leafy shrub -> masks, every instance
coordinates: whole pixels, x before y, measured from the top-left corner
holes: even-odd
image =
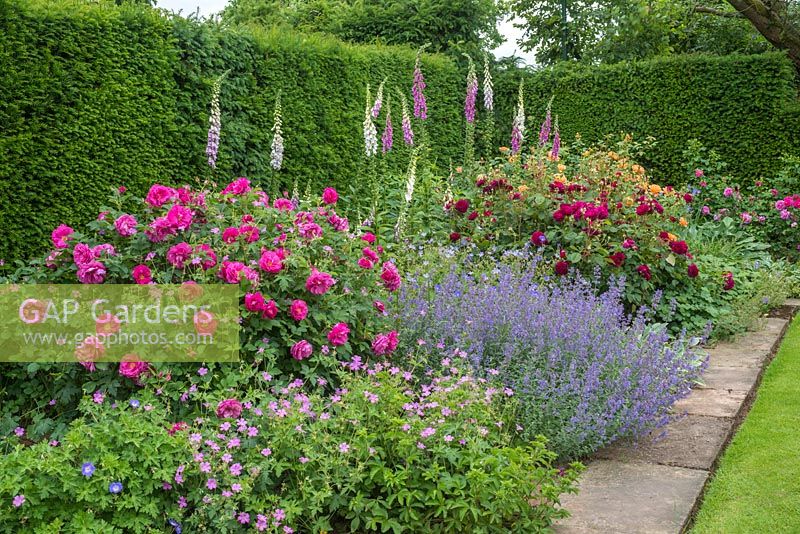
[[[382,329],[383,300],[402,283],[399,273],[370,233],[352,233],[347,219],[337,215],[338,193],[329,188],[311,204],[300,204],[283,197],[270,200],[262,190],[252,188],[246,178],[237,179],[220,192],[153,186],[145,199],[120,191],[84,233],[62,225],[53,231],[53,252],[45,259],[37,260],[15,272],[14,280],[30,283],[158,283],[239,284],[242,292],[241,359],[281,379],[291,375],[333,379],[340,360],[349,360],[352,355],[389,354],[396,348],[396,333]],[[74,403],[84,382],[113,391],[135,389],[135,380],[117,374],[116,366],[100,365],[100,379],[93,376],[97,365],[51,365],[9,366],[2,379],[4,414],[17,413],[27,400],[18,394],[22,387],[29,395],[27,399],[58,399],[60,411]],[[143,374],[143,380],[155,380],[159,372],[166,374],[171,366],[162,364]],[[22,423],[6,417],[4,427]],[[39,428],[38,435],[52,430],[52,424]]]
[[[530,154],[515,155],[489,166],[471,183],[464,183],[451,202],[446,205],[451,221],[450,241],[468,240],[481,246],[520,250],[527,246],[535,247],[559,276],[576,270],[591,278],[599,268],[604,279],[614,276],[626,276],[624,301],[632,308],[648,305],[657,289],[662,291],[666,303],[680,296],[687,286],[725,288],[725,271],[698,269],[698,259],[685,239],[690,223],[689,208],[693,202],[692,196],[668,186],[660,186],[649,179],[644,168],[633,161],[632,154],[636,147],[629,138],[624,138],[611,149],[600,146],[585,150],[579,143],[569,152],[562,152],[555,160],[547,151],[547,147],[536,149]],[[704,313],[691,327],[700,331],[710,318],[710,313]],[[660,318],[671,321],[668,306],[659,308]],[[687,324],[678,322],[672,329],[678,331]]]
[[[480,377],[496,377],[515,390],[518,402],[517,417],[524,437],[543,434],[562,457],[580,457],[622,437],[639,436],[668,422],[670,405],[687,393],[704,366],[704,356],[693,347],[701,340],[682,336],[673,341],[664,325],[649,323],[644,310],[634,316],[627,315],[622,301],[623,282],[613,282],[607,291],[598,295],[593,286],[578,276],[549,285],[537,272],[538,260],[529,257],[516,269],[500,264],[489,274],[450,274],[440,283],[418,279],[409,280],[393,308],[407,342],[417,341],[429,350],[435,364],[440,354],[463,353]]]
[[[709,151],[694,141],[686,152],[686,157],[690,164],[690,186],[697,197],[694,206],[695,216],[702,220],[718,221],[728,218],[735,220],[744,231],[772,247],[773,254],[796,260],[800,255],[800,241],[797,237],[797,226],[800,219],[800,194],[797,189],[798,179],[800,175],[800,158],[788,157],[783,159],[783,168],[773,177],[754,179],[738,179],[726,174],[727,166],[715,151]]]
[[[109,533],[166,531],[168,518],[178,517],[178,504],[164,488],[164,483],[171,480],[183,459],[187,456],[188,442],[185,433],[168,434],[164,424],[164,414],[146,409],[144,402],[132,400],[138,409],[127,403],[112,406],[108,400],[102,406],[87,398],[81,406],[86,415],[74,421],[62,441],[46,441],[30,446],[23,446],[14,436],[1,443],[8,450],[0,459],[0,494],[3,504],[0,508],[0,532],[68,532]],[[17,495],[25,498],[19,507],[10,505]],[[114,483],[122,484],[120,494],[113,493],[117,488]]]
[[[8,503],[18,494],[27,499],[20,507],[2,506],[3,525],[13,529],[24,523],[28,529],[60,524],[79,525],[89,517],[109,533],[112,525],[130,531],[158,530],[172,521],[184,531],[242,532],[246,531],[295,532],[345,531],[440,532],[474,531],[507,532],[510,527],[538,533],[566,513],[558,507],[559,495],[573,489],[579,465],[563,471],[553,467],[554,456],[538,438],[523,446],[514,445],[516,432],[506,413],[510,404],[502,400],[508,393],[463,374],[455,362],[447,362],[449,370],[417,385],[409,374],[387,364],[369,366],[353,360],[341,380],[341,387],[330,396],[302,389],[302,381],[236,398],[219,397],[202,416],[189,422],[176,421],[153,393],[144,391],[137,408],[84,401],[84,416],[58,447],[16,448],[1,460],[0,499]],[[81,477],[81,462],[92,461],[96,469],[90,478]],[[123,488],[117,495],[109,494],[109,482],[120,481]],[[135,507],[143,511],[136,517],[126,513]]]

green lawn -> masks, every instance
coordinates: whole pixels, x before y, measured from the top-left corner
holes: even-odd
[[[755,533],[800,532],[800,317],[793,323],[775,359],[767,370],[752,409],[722,458],[719,469],[709,487],[692,533]]]

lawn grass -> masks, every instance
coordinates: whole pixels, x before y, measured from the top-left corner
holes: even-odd
[[[766,371],[755,402],[749,414],[724,454],[717,472],[707,491],[692,532],[697,534],[712,533],[757,533],[800,532],[800,317],[792,323],[775,359]]]

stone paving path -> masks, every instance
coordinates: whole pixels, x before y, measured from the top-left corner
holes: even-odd
[[[637,443],[619,443],[598,452],[590,462],[580,479],[579,494],[564,496],[562,503],[573,515],[553,528],[559,534],[629,533],[634,534],[677,534],[685,529],[719,457],[746,413],[765,364],[776,351],[788,325],[785,319],[770,318],[765,320],[763,329],[747,334],[734,343],[722,343],[709,350],[709,365],[704,377],[704,384],[698,386],[684,399],[675,404],[675,413],[686,415],[667,426],[667,436],[660,439],[644,439]],[[796,310],[800,305],[800,300],[791,300],[786,304]]]

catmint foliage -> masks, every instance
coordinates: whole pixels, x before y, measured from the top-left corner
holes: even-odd
[[[705,354],[696,347],[701,339],[682,336],[672,339],[665,325],[650,323],[646,308],[631,316],[623,305],[624,280],[614,280],[604,292],[597,292],[596,284],[578,277],[556,281],[544,279],[537,271],[537,260],[524,260],[522,268],[501,263],[476,275],[463,266],[442,277],[416,276],[407,280],[395,305],[396,319],[402,324],[406,341],[430,352],[432,365],[444,354],[463,354],[478,375],[513,389],[518,402],[517,420],[527,440],[541,433],[549,439],[549,446],[564,458],[579,458],[621,438],[640,438],[670,421],[670,406],[689,392],[705,365]]]

